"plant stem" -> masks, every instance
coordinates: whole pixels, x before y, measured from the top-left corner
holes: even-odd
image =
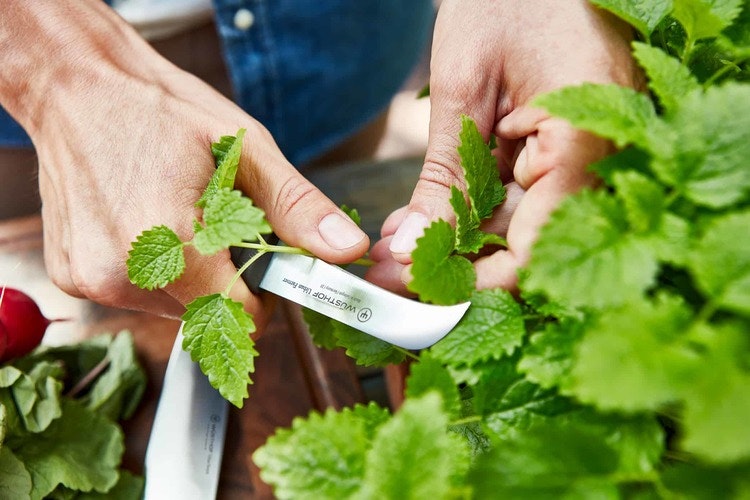
[[[679,189],[674,189],[669,193],[665,199],[665,208],[669,208],[670,207],[681,197],[682,193]]]
[[[223,293],[225,296],[229,296],[230,291],[236,282],[241,276],[250,266],[267,252],[267,250],[259,249],[257,253],[252,257],[245,262],[237,271],[233,277],[228,284]]]
[[[747,60],[750,56],[745,56],[740,58],[733,61],[728,61],[722,68],[717,71],[706,80],[703,84],[704,91],[711,86],[720,78],[732,70],[736,70],[741,71],[741,68],[739,68],[739,64],[740,64]]]
[[[682,65],[686,67],[689,65],[689,62],[692,57],[692,53],[695,47],[696,40],[690,36],[687,41],[682,56]]]
[[[716,303],[712,300],[705,303],[698,313],[696,317],[696,323],[708,322],[718,308]]]
[[[110,360],[108,356],[106,356],[96,365],[82,378],[74,386],[66,395],[67,397],[74,398],[96,379],[110,364]]]
[[[409,357],[416,361],[419,361],[419,356],[416,355],[410,351],[401,347],[394,345],[393,344],[393,348],[398,351],[401,352],[408,357]]]
[[[284,245],[272,245],[268,244],[264,241],[259,243],[245,242],[233,245],[239,247],[253,249],[264,252],[283,253],[309,256],[314,257],[312,253],[304,249],[296,247],[292,247]],[[371,267],[375,262],[368,258],[361,258],[352,262],[352,264],[360,265],[362,266]]]
[[[450,422],[449,421],[449,426],[457,426],[464,425],[481,421],[483,417],[479,415],[474,415],[466,417]]]

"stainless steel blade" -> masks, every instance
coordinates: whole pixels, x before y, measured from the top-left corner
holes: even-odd
[[[445,336],[457,323],[469,307],[469,302],[451,306],[439,306],[426,304],[405,298],[374,285],[340,268],[313,257],[295,254],[275,253],[260,283],[261,288],[325,315],[392,344],[408,349],[422,349],[430,346]]]
[[[144,500],[182,499],[189,500],[210,500],[216,497],[228,415],[228,403],[210,384],[207,377],[201,372],[199,367],[182,348],[182,325],[173,346],[166,371],[162,390],[152,428],[145,459],[146,478]]]

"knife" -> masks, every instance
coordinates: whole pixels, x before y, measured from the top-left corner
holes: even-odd
[[[430,305],[406,298],[381,288],[341,268],[314,257],[298,254],[269,252],[262,255],[244,272],[242,277],[252,291],[257,293],[261,289],[282,297],[336,320],[372,336],[405,349],[421,349],[431,346],[452,330],[470,306],[469,302],[448,306]],[[234,247],[231,250],[233,263],[239,268],[258,252],[253,249]]]
[[[190,355],[182,349],[183,334],[181,324],[172,348],[145,456],[145,500],[210,500],[216,497],[228,415],[228,403],[210,384],[207,377],[201,372],[199,365],[191,360]]]
[[[445,336],[458,322],[469,307],[469,302],[451,306],[436,306],[413,301],[378,287],[339,267],[310,256],[284,253],[264,253],[241,275],[252,291],[266,290],[382,340],[407,349],[422,349],[430,346]],[[198,366],[182,348],[182,325],[180,327],[171,352],[146,454],[145,500],[181,499],[190,500],[212,499],[216,496],[228,414],[228,403],[210,384]],[[258,252],[252,249],[233,247],[231,253],[234,264],[239,268]]]

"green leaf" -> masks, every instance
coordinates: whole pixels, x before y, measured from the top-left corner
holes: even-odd
[[[689,39],[695,40],[718,36],[724,28],[730,25],[732,21],[740,12],[742,0],[674,0],[672,15],[680,22],[687,32]]]
[[[143,232],[137,238],[128,254],[127,265],[129,279],[135,285],[150,290],[163,287],[179,278],[185,270],[185,261],[183,251],[184,244],[176,233],[167,227],[162,225]]]
[[[655,253],[662,262],[671,264],[682,267],[687,261],[690,249],[693,244],[692,239],[692,225],[687,221],[668,212],[664,214],[656,233],[655,233],[648,238],[649,244],[653,246]]]
[[[74,490],[107,492],[118,481],[118,468],[124,449],[122,433],[115,423],[88,410],[80,404],[71,400],[65,399],[62,404],[63,408],[62,416],[53,422],[44,432],[31,435],[23,441],[23,445],[13,450],[17,456],[25,465],[31,476],[33,486],[31,494],[32,500],[38,500],[49,494],[60,484]]]
[[[410,374],[406,381],[406,387],[405,394],[407,398],[416,399],[425,394],[432,391],[437,391],[442,395],[443,409],[451,419],[457,418],[461,410],[461,401],[457,386],[449,371],[443,366],[441,362],[426,353],[422,353],[419,362],[410,364]]]
[[[750,127],[750,85],[727,84],[721,87],[711,87],[705,93],[693,92],[684,97],[673,114],[664,118],[666,124],[675,134],[676,139],[671,147],[657,153],[652,165],[653,170],[663,182],[673,187],[693,202],[711,208],[721,208],[733,205],[748,197],[750,190],[750,171],[747,167],[747,159],[750,155],[750,145],[746,132]]]
[[[458,150],[461,165],[464,171],[472,213],[476,215],[477,220],[481,220],[491,216],[495,207],[505,199],[505,190],[499,178],[499,172],[496,158],[492,155],[489,146],[485,142],[474,121],[469,116],[461,116],[462,129],[459,135],[460,143]]]
[[[615,173],[633,171],[653,177],[650,167],[650,155],[645,151],[636,147],[628,147],[624,149],[608,156],[590,165],[588,168],[597,174],[609,185],[613,185],[613,178]]]
[[[337,348],[337,339],[334,333],[333,319],[330,318],[311,309],[303,307],[302,312],[303,318],[308,327],[309,332],[315,345],[330,350]]]
[[[750,4],[746,0],[743,5],[742,10],[731,26],[723,32],[735,51],[747,54],[748,49],[750,49]]]
[[[731,498],[736,499],[747,498],[747,494],[750,490],[750,468],[747,464],[727,467],[718,467],[705,464],[687,463],[677,463],[666,469],[662,475],[664,486],[678,498],[697,500],[714,500],[718,498]]]
[[[333,334],[336,338],[336,345],[342,347],[346,350],[346,354],[354,359],[358,365],[369,366],[385,366],[389,364],[397,364],[402,362],[405,358],[405,353],[389,343],[367,334],[345,324],[331,319],[333,330]]]
[[[360,499],[371,499],[394,498],[404,499],[447,498],[455,469],[462,466],[469,451],[457,452],[458,441],[450,437],[446,430],[449,419],[442,409],[442,402],[437,393],[429,393],[416,400],[407,400],[393,418],[378,429],[366,457],[362,487],[354,497]]]
[[[629,226],[624,208],[620,202],[605,192],[586,190],[563,201],[540,232],[539,238],[532,250],[532,255],[528,267],[529,273],[523,284],[525,292],[541,291],[555,302],[574,307],[603,308],[639,299],[644,291],[653,284],[657,268],[656,251],[648,240],[629,233]]]
[[[632,89],[612,84],[607,85],[586,83],[579,86],[566,87],[540,96],[534,99],[533,104],[546,109],[550,114],[566,119],[575,127],[590,131],[602,137],[610,139],[619,147],[633,144],[647,148],[651,142],[650,136],[656,119],[656,114],[652,103],[647,96]]]
[[[8,447],[0,447],[0,498],[20,500],[26,500],[31,498],[30,493],[32,489],[31,477],[24,465]]]
[[[65,375],[67,379],[77,382],[85,376],[100,363],[105,356],[112,341],[112,336],[105,334],[94,336],[73,344],[49,345],[42,345],[28,355],[14,361],[15,366],[24,371],[29,371],[40,362],[46,362],[54,364],[62,364],[65,368]]]
[[[372,433],[386,418],[387,412],[373,405],[367,407],[357,406],[355,410],[345,409],[339,412],[329,408],[323,415],[311,413],[307,419],[295,418],[290,429],[281,429],[253,454],[253,460],[261,469],[261,478],[273,486],[276,497],[283,499],[349,498],[356,492],[364,475],[365,456]]]
[[[361,226],[361,216],[356,208],[351,208],[346,205],[342,205],[340,208],[357,226]]]
[[[243,305],[219,294],[214,294],[197,298],[186,306],[186,311],[182,318],[184,322],[182,332],[184,336],[183,349],[191,354],[193,361],[199,362],[201,369],[207,376],[211,385],[219,391],[223,397],[238,407],[242,407],[244,398],[248,396],[247,386],[252,382],[248,374],[254,371],[254,359],[258,354],[254,347],[254,343],[250,336],[255,330],[255,326],[250,315],[243,310]]]
[[[196,204],[199,208],[204,208],[217,193],[219,191],[226,188],[231,190],[234,186],[235,179],[239,164],[241,154],[243,138],[246,131],[245,129],[240,129],[235,136],[221,136],[219,142],[210,145],[216,162],[216,170],[209,182],[206,189],[199,200]]]
[[[470,206],[466,201],[463,194],[459,188],[455,186],[451,186],[451,194],[450,203],[454,211],[456,218],[456,246],[459,247],[459,252],[463,241],[467,240],[467,235],[479,227],[479,221],[473,217]]]
[[[8,388],[0,389],[0,424],[2,428],[3,441],[2,445],[9,437],[21,435],[24,435],[28,432],[23,425],[18,411],[13,400],[12,391]]]
[[[13,391],[17,407],[20,411],[21,417],[27,430],[31,432],[43,432],[53,421],[61,416],[61,398],[62,384],[59,379],[62,375],[62,369],[60,365],[42,362],[36,365],[28,374],[13,385]]]
[[[747,363],[750,358],[750,340],[747,335],[748,323],[729,322],[718,326],[703,324],[697,326],[691,333],[691,338],[700,338],[706,350],[697,375],[686,385],[683,421],[684,425],[684,438],[681,444],[685,450],[711,462],[728,464],[742,460],[750,460],[750,429],[747,424],[750,414],[750,374]]]
[[[621,410],[629,412],[658,409],[664,404],[679,400],[683,387],[691,381],[699,360],[688,346],[683,335],[689,326],[692,315],[683,302],[675,297],[661,296],[653,303],[642,300],[605,313],[588,329],[579,345],[572,374],[571,390],[581,401],[592,404],[604,410]]]
[[[702,41],[696,44],[688,63],[690,70],[702,84],[704,88],[733,80],[746,82],[749,74],[750,66],[746,63],[750,52],[747,46],[737,45],[729,38],[727,29],[717,38]]]
[[[11,365],[0,367],[0,387],[4,388],[11,387],[20,379],[23,377],[24,373],[19,369]]]
[[[526,375],[528,379],[544,388],[551,388],[557,386],[564,389],[568,386],[570,374],[574,361],[574,356],[578,344],[583,335],[585,324],[579,321],[565,320],[559,322],[546,324],[544,330],[537,332],[532,335],[528,344],[524,347],[522,357],[518,365],[518,370]]]
[[[61,416],[61,399],[62,383],[58,380],[62,373],[62,367],[58,364],[41,361],[34,366],[27,374],[11,366],[0,367],[0,387],[9,387],[11,400],[20,423],[26,431],[34,433],[42,432],[56,419]]]
[[[750,211],[746,210],[717,218],[709,224],[697,245],[692,251],[688,260],[690,270],[701,290],[718,306],[743,314],[750,315],[750,240],[739,235],[747,234],[750,227]]]
[[[479,229],[480,223],[467,204],[460,190],[456,186],[451,186],[451,197],[450,202],[456,215],[456,251],[463,254],[472,253],[477,253],[486,245],[491,244],[507,246],[507,241],[498,235],[491,233],[487,233]]]
[[[648,39],[657,26],[666,16],[670,11],[672,7],[672,0],[591,0],[592,3],[613,13],[635,27],[645,39]]]
[[[499,359],[514,352],[522,343],[526,332],[521,307],[510,293],[501,289],[474,291],[471,300],[471,305],[467,312],[454,329],[444,338],[431,348],[432,354],[439,360],[446,364],[455,365],[465,364],[470,365],[491,359]]]
[[[680,61],[660,49],[643,43],[636,42],[633,44],[634,50],[634,55],[640,64],[645,70],[649,80],[649,86],[668,112],[677,109],[683,97],[699,88],[698,81]]]
[[[333,349],[340,346],[345,349],[347,355],[355,360],[358,365],[369,366],[383,366],[401,363],[405,358],[404,352],[391,344],[367,334],[347,325],[309,309],[303,307],[303,316],[315,344],[326,349]]]
[[[87,395],[82,399],[88,408],[106,416],[114,421],[124,420],[132,416],[139,404],[146,387],[146,376],[137,359],[132,335],[127,331],[123,331],[110,340],[106,355],[108,365],[105,371],[96,379]]]
[[[203,216],[205,226],[196,227],[193,243],[198,251],[204,255],[208,255],[245,241],[256,241],[259,234],[267,234],[271,232],[271,228],[265,218],[265,213],[259,208],[254,206],[249,198],[243,196],[242,192],[225,188],[216,192],[206,205]]]
[[[144,487],[144,478],[136,476],[123,469],[120,473],[119,479],[115,486],[105,493],[97,493],[95,492],[83,493],[75,497],[75,500],[133,500],[142,498]]]
[[[484,417],[483,424],[496,439],[504,440],[523,432],[551,418],[558,417],[574,408],[569,400],[560,396],[554,391],[544,389],[525,379],[516,369],[516,358],[508,358],[500,362],[486,365],[478,382],[473,388],[475,410]]]
[[[470,480],[477,498],[620,498],[615,487],[616,476],[622,481],[651,478],[659,465],[664,449],[664,432],[654,417],[626,417],[599,414],[588,409],[564,412],[552,418],[538,420],[522,431],[495,440],[493,450],[480,457]]]
[[[408,285],[409,290],[419,294],[421,301],[444,305],[449,305],[468,300],[473,292],[476,279],[476,274],[470,261],[460,256],[452,255],[455,248],[455,232],[448,222],[440,220],[435,222],[425,230],[424,235],[417,240],[417,247],[412,253],[413,264],[411,271],[413,278]]]
[[[665,451],[666,438],[664,429],[655,415],[649,414],[642,414],[630,416],[616,414],[605,414],[597,412],[589,408],[583,410],[565,413],[557,420],[556,425],[577,427],[584,428],[593,435],[599,435],[618,455],[617,473],[634,476],[651,474],[662,467],[662,458]]]
[[[651,232],[659,228],[666,208],[666,197],[662,186],[648,177],[633,171],[617,172],[613,174],[612,181],[618,195],[625,207],[628,223],[635,233],[646,233]]]
[[[388,409],[382,408],[374,402],[370,402],[366,405],[360,404],[355,404],[351,410],[356,417],[361,420],[365,427],[366,435],[370,438],[374,437],[375,433],[379,427],[391,418],[391,414]],[[344,411],[349,411],[345,409]]]
[[[550,499],[567,498],[618,498],[616,483],[608,477],[616,471],[618,462],[617,453],[599,434],[582,426],[561,426],[552,421],[510,439],[498,440],[490,452],[478,458],[477,463],[469,477],[469,482],[476,498]]]
[[[8,433],[8,408],[0,400],[0,449],[3,444]],[[8,392],[6,391],[0,391],[1,392]]]
[[[14,361],[17,368],[28,370],[43,363],[63,366],[65,373],[65,383],[74,386],[86,377],[102,363],[107,363],[107,367],[86,389],[83,394],[78,396],[78,400],[84,402],[89,408],[108,415],[112,420],[125,419],[132,415],[140,401],[145,385],[145,376],[136,355],[132,335],[127,331],[122,331],[115,336],[108,334],[101,334],[73,344],[53,345],[46,345],[36,350],[29,355]]]

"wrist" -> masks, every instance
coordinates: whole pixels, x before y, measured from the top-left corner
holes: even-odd
[[[159,59],[151,48],[132,28],[104,3],[98,0],[47,2],[31,2],[12,0],[5,0],[3,17],[0,21],[0,83],[0,103],[26,130],[32,137],[41,128],[45,113],[72,92],[85,94],[87,89],[110,80],[117,72],[142,80],[152,79],[156,72],[153,64],[147,62]]]

